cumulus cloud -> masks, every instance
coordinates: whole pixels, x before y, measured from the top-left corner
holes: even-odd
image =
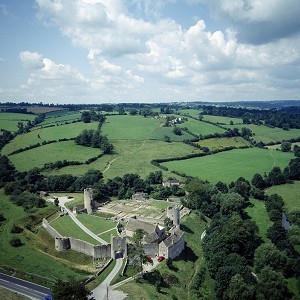
[[[224,19],[230,22],[236,30],[241,41],[256,44],[263,44],[278,39],[290,36],[300,32],[300,1],[296,0],[266,0],[262,1],[254,0],[189,0],[188,2],[193,4],[198,3],[202,3],[207,5],[211,9],[212,13],[215,17]]]
[[[291,36],[300,28],[295,14],[300,6],[296,0],[267,0],[263,1],[251,0],[186,0],[192,5],[207,3],[215,17],[226,19],[232,25],[227,29],[221,28],[214,33],[206,28],[205,20],[199,20],[188,28],[184,28],[173,20],[159,18],[159,12],[168,1],[77,0],[36,0],[41,20],[58,26],[63,36],[68,37],[74,45],[86,49],[88,62],[94,73],[87,78],[70,66],[58,64],[37,53],[25,51],[20,54],[23,65],[32,71],[26,86],[44,83],[46,78],[53,82],[61,82],[58,86],[74,84],[85,88],[90,95],[100,95],[105,99],[125,95],[130,99],[144,100],[149,101],[158,95],[162,98],[153,100],[175,100],[201,99],[208,100],[232,100],[232,94],[237,99],[255,99],[258,90],[261,96],[280,94],[282,99],[288,92],[288,69],[292,70],[293,77],[290,81],[292,86],[300,85],[295,78],[299,78],[300,55],[298,50],[300,46],[300,35]],[[157,19],[138,18],[129,10],[133,6],[145,15],[156,15]],[[283,15],[284,10],[288,16]]]

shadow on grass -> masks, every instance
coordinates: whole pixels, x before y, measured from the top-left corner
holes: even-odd
[[[195,262],[198,258],[198,257],[192,249],[186,245],[185,246],[184,252],[183,250],[180,255],[180,256],[173,260],[175,261],[179,261],[181,260]]]
[[[180,227],[180,229],[188,233],[192,234],[195,232],[193,231],[188,227],[184,224],[181,224]]]

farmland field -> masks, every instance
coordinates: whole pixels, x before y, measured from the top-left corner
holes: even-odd
[[[0,213],[4,215],[7,220],[0,227],[0,233],[1,237],[0,248],[1,253],[0,260],[0,265],[18,269],[30,273],[46,277],[47,280],[57,278],[66,279],[70,276],[79,279],[84,278],[82,270],[87,268],[87,256],[76,253],[72,251],[64,252],[55,252],[53,238],[41,228],[37,228],[35,233],[25,229],[21,234],[12,234],[10,231],[13,224],[25,224],[28,220],[28,214],[24,212],[23,208],[13,205],[7,196],[0,189]],[[10,246],[9,241],[13,236],[18,236],[24,244],[20,247],[14,247]],[[39,210],[41,214],[47,215],[53,211],[53,205],[47,207]]]
[[[265,242],[270,242],[268,238],[267,237],[267,230],[272,224],[272,223],[269,218],[268,214],[265,207],[264,201],[262,201],[255,199],[250,199],[250,206],[247,207],[245,211],[246,211],[251,218],[257,225],[259,228],[259,235],[264,241]]]
[[[99,242],[95,240],[78,227],[74,222],[69,216],[62,216],[64,217],[60,217],[51,223],[50,225],[58,231],[62,236],[69,237],[73,237],[73,238],[82,240],[90,243],[94,245],[98,245],[100,243]]]
[[[207,180],[213,183],[220,181],[227,183],[234,181],[241,176],[249,180],[251,179],[256,172],[262,174],[265,172],[269,172],[275,165],[283,168],[288,165],[291,158],[293,158],[293,154],[272,150],[268,150],[256,148],[251,148],[247,149],[237,149],[206,156],[184,160],[168,162],[162,164],[171,170],[175,170],[185,174],[197,177],[204,180]]]
[[[76,123],[72,124],[57,126],[45,128],[38,128],[28,133],[19,135],[2,149],[2,155],[6,155],[18,149],[26,147],[38,143],[42,143],[43,141],[56,140],[64,138],[71,138],[75,137],[85,129],[97,129],[98,124],[97,122],[89,123],[85,123],[79,122],[81,123]]]
[[[189,139],[193,139],[194,137],[188,133],[183,131],[181,135],[175,135],[173,132],[174,127],[165,127],[161,126],[154,131],[153,132],[150,138],[150,139],[157,140],[164,140],[165,135],[166,136],[170,137],[170,141],[175,142],[183,141],[184,140]]]
[[[181,109],[177,112],[181,114],[179,115],[189,115],[195,118],[198,118],[200,113],[201,113],[202,110],[192,109]]]
[[[31,114],[11,113],[7,113],[1,112],[0,115],[0,129],[2,129],[14,132],[15,130],[16,132],[18,128],[17,126],[18,122],[22,122],[25,126],[29,120],[31,121],[35,119],[36,116]]]
[[[79,175],[83,174],[92,168],[100,170],[103,174],[105,179],[112,178],[118,176],[122,176],[127,173],[135,173],[144,178],[151,172],[159,170],[159,169],[151,164],[151,160],[159,158],[164,158],[177,157],[193,153],[198,153],[203,151],[186,144],[174,142],[168,143],[161,141],[156,141],[150,140],[146,141],[124,140],[114,140],[113,143],[115,147],[115,154],[109,155],[105,155],[89,165],[71,166],[66,167],[59,170],[51,171],[50,174],[68,174]],[[174,176],[172,173],[163,171],[166,176]]]
[[[60,114],[54,115],[46,116],[45,120],[41,123],[38,125],[46,125],[54,123],[58,123],[60,124],[64,122],[68,122],[79,119],[81,118],[81,114],[77,112],[60,112]]]
[[[107,135],[110,140],[126,139],[131,140],[142,140],[147,139],[151,136],[153,131],[159,127],[161,123],[160,120],[152,118],[145,118],[141,116],[133,116],[121,115],[119,116],[107,116],[106,122],[103,124],[102,129],[103,134]]]
[[[201,146],[209,148],[211,150],[222,149],[228,147],[238,147],[247,146],[251,145],[244,139],[240,137],[235,137],[231,138],[215,138],[202,140],[196,143]]]
[[[238,128],[240,129],[244,127],[248,128],[256,135],[252,138],[257,142],[261,141],[265,143],[274,142],[300,137],[300,129],[291,129],[287,131],[280,128],[273,128],[262,125],[258,126],[259,125],[249,124],[244,124],[240,125],[231,125],[226,127],[233,129],[234,128]]]
[[[53,163],[59,160],[78,161],[83,162],[92,157],[94,157],[101,153],[101,150],[99,149],[78,145],[73,141],[67,141],[61,142],[48,144],[37,148],[31,149],[14,155],[8,156],[17,169],[21,171],[29,170],[35,167],[41,168],[46,163]]]
[[[265,190],[267,195],[276,194],[280,195],[283,199],[285,203],[285,207],[289,210],[297,208],[298,209],[300,209],[300,181],[296,181],[292,184],[285,184],[281,185],[273,186]]]
[[[230,125],[231,120],[233,123],[234,124],[239,124],[243,123],[243,120],[240,118],[234,118],[219,116],[207,115],[203,115],[203,119],[206,121],[209,121],[218,124],[225,124]]]
[[[199,121],[189,118],[188,121],[181,124],[179,124],[176,126],[183,128],[183,127],[187,127],[189,131],[190,131],[195,134],[200,135],[205,135],[217,133],[223,133],[226,131],[225,130],[214,125]]]

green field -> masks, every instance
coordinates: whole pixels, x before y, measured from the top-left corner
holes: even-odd
[[[287,131],[280,128],[273,128],[262,125],[258,126],[259,125],[249,124],[244,124],[240,125],[232,125],[226,126],[231,129],[236,128],[240,129],[244,127],[249,128],[254,134],[253,139],[258,142],[261,141],[265,143],[274,142],[279,142],[283,140],[288,140],[288,139],[300,137],[300,129],[291,129]]]
[[[109,220],[104,220],[106,219],[102,218],[96,216],[83,214],[79,214],[77,217],[78,220],[86,227],[94,233],[98,235],[99,234],[104,232],[105,231],[115,228],[117,224],[116,222],[113,222]]]
[[[1,253],[0,260],[0,265],[3,267],[15,268],[21,271],[39,275],[45,277],[49,285],[49,280],[58,278],[62,279],[66,279],[72,276],[78,279],[82,279],[88,274],[82,271],[91,269],[91,261],[87,256],[70,251],[61,252],[57,252],[54,247],[54,239],[43,229],[39,226],[32,232],[26,229],[21,234],[11,234],[10,230],[13,224],[18,224],[22,225],[30,222],[29,215],[24,212],[23,208],[13,205],[5,194],[0,189],[0,213],[4,215],[7,220],[0,225],[0,237],[1,235],[0,248]],[[23,246],[17,248],[10,246],[9,242],[11,238],[17,236],[24,242]],[[39,210],[40,218],[49,214],[53,213],[53,209],[57,209],[52,204],[47,207]]]
[[[200,135],[205,135],[217,133],[223,133],[226,131],[225,130],[214,125],[199,121],[189,118],[188,117],[188,121],[181,124],[178,124],[178,127],[187,127],[189,131],[195,134]]]
[[[127,140],[143,140],[148,139],[152,135],[153,131],[158,129],[161,123],[160,119],[149,118],[145,118],[141,116],[136,116],[121,115],[117,116],[107,116],[106,122],[103,124],[102,129],[103,134],[107,135],[110,140],[118,140],[122,139]]]
[[[157,140],[164,140],[165,135],[166,136],[170,137],[170,141],[174,142],[178,142],[189,139],[194,139],[194,137],[188,133],[183,131],[181,133],[183,134],[179,135],[175,135],[173,132],[174,127],[165,127],[161,126],[154,131],[153,132],[150,138],[150,139]]]
[[[215,138],[202,140],[196,143],[201,146],[209,148],[209,150],[213,150],[222,149],[228,147],[236,147],[236,148],[244,146],[250,146],[249,142],[248,142],[244,139],[240,137],[234,137],[230,138]]]
[[[231,120],[233,123],[234,124],[239,124],[243,123],[243,120],[240,118],[234,118],[219,116],[207,115],[203,115],[203,120],[212,122],[217,124],[221,124],[230,125]]]
[[[17,124],[19,123],[17,122],[21,122],[25,125],[27,125],[27,123],[29,120],[31,121],[35,119],[36,115],[28,114],[14,113],[10,113],[0,112],[0,129],[8,130],[9,131],[13,132],[18,130]]]
[[[186,144],[174,142],[168,143],[161,141],[155,141],[151,140],[145,141],[123,140],[115,140],[113,143],[115,147],[115,154],[109,155],[105,155],[89,165],[71,166],[66,167],[59,170],[51,171],[51,174],[67,174],[80,175],[85,173],[90,169],[97,169],[104,173],[104,179],[113,178],[117,176],[122,176],[127,173],[134,173],[138,174],[144,178],[151,172],[161,170],[151,164],[151,160],[159,158],[164,158],[177,157],[193,153],[198,153],[202,151],[198,149]],[[172,176],[172,173],[163,171],[166,177],[168,176]]]
[[[78,145],[73,141],[64,141],[66,142],[61,142],[44,145],[40,147],[32,149],[14,155],[8,156],[17,169],[21,171],[29,170],[35,167],[41,168],[46,163],[53,163],[60,160],[61,161],[66,160],[71,161],[75,161],[84,162],[88,159],[96,156],[100,154],[101,150],[99,149]]]
[[[256,173],[264,174],[264,172],[269,172],[275,165],[283,168],[288,165],[289,161],[293,158],[293,154],[289,153],[272,150],[268,150],[256,148],[249,148],[247,149],[237,149],[206,156],[178,161],[167,162],[162,164],[171,170],[178,171],[182,173],[215,183],[221,181],[228,183],[235,180],[241,176],[249,180],[252,179],[253,175]]]
[[[57,112],[54,116],[54,114],[48,114],[43,122],[38,125],[42,125],[54,124],[58,123],[61,124],[65,122],[68,122],[80,119],[81,117],[81,113],[77,112],[73,112],[65,111],[64,112],[60,111],[61,112]]]
[[[250,204],[245,210],[252,220],[256,223],[259,228],[259,235],[264,241],[265,242],[270,242],[268,238],[267,237],[267,230],[272,224],[272,223],[269,218],[268,214],[266,210],[264,201],[256,200],[258,199],[250,199]]]
[[[64,138],[74,138],[85,129],[96,129],[98,125],[98,122],[89,123],[85,123],[79,122],[81,123],[76,123],[72,124],[57,126],[45,128],[39,128],[32,131],[28,133],[19,135],[2,149],[2,154],[6,155],[18,149],[26,147],[38,143],[42,144],[43,141],[56,140]]]
[[[202,110],[192,109],[181,109],[177,112],[181,114],[179,115],[189,115],[195,118],[198,118],[200,113],[202,112]]]
[[[82,240],[90,243],[94,245],[99,245],[99,242],[95,240],[79,228],[69,216],[64,216],[59,218],[52,222],[51,223],[50,225],[58,231],[62,236],[69,237],[73,237],[73,238]]]
[[[276,194],[280,195],[283,199],[285,203],[285,207],[289,210],[296,209],[300,209],[300,181],[296,181],[292,184],[286,184],[274,186],[271,187],[266,189],[266,193],[267,195]]]

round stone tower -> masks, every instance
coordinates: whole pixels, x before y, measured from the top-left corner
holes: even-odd
[[[180,211],[179,206],[178,208],[177,206],[173,208],[173,217],[172,222],[173,220],[173,225],[176,225],[174,226],[179,227],[180,223]]]

